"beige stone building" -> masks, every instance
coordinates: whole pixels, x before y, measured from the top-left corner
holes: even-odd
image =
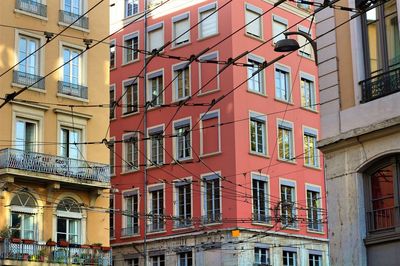
[[[94,42],[109,34],[108,1],[104,1],[90,10],[99,1],[91,0],[7,0],[0,3],[0,105],[7,101],[0,111],[0,265],[32,264],[41,266],[43,262],[110,265],[109,236],[109,216],[108,211],[110,182],[109,175],[109,151],[103,144],[85,145],[86,141],[100,141],[107,136],[108,108],[92,108],[87,105],[108,103],[109,65],[108,45],[98,45],[86,51]],[[25,88],[24,92],[12,99],[9,95]],[[75,21],[60,37],[55,35]],[[102,249],[88,246],[96,243],[102,244]]]
[[[352,13],[328,9],[317,16],[317,35],[322,36],[318,41],[322,136],[319,146],[325,158],[331,265],[399,265],[400,257],[400,213],[399,209],[400,195],[400,107],[400,59],[399,18],[400,1],[392,0],[384,2],[377,1],[376,6],[370,6],[370,1],[340,1],[341,5],[360,8],[370,8],[365,13],[332,32],[325,34],[336,26],[349,20]]]

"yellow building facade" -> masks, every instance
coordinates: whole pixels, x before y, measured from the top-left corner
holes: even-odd
[[[102,265],[110,265],[109,236],[109,150],[101,141],[108,136],[109,66],[109,46],[105,44],[96,45],[97,41],[109,35],[109,1],[81,0],[8,0],[0,2],[0,195],[0,265],[39,265],[52,263],[65,264],[76,263]],[[105,107],[92,107],[101,104]],[[20,90],[24,91],[15,96]]]

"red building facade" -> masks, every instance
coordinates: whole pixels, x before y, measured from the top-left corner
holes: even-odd
[[[315,28],[311,21],[312,8],[287,2],[273,8],[273,1],[171,1],[152,1],[148,6],[153,11],[145,18],[143,1],[116,1],[112,11],[121,16],[120,25],[128,25],[112,37],[110,91],[112,105],[109,147],[111,151],[114,195],[112,202],[112,242],[115,265],[190,265],[324,265],[328,263],[325,195],[322,158],[316,148],[320,126],[318,110],[317,68],[309,45],[265,67],[265,62],[270,62],[282,54],[274,51],[274,43],[283,37],[281,31],[303,31],[315,36]],[[305,40],[298,36],[299,43],[304,44]]]

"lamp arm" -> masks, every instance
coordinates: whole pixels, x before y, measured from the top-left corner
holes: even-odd
[[[302,32],[298,31],[300,32],[285,32],[283,33],[286,37],[290,35],[299,35],[303,36],[311,45],[314,53],[315,62],[317,66],[318,64],[317,49],[317,45],[315,41],[306,33]]]

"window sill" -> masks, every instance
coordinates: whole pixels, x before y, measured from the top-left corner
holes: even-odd
[[[316,234],[323,235],[326,233],[324,231],[320,231],[309,229],[307,229],[307,233],[311,233]]]
[[[186,157],[188,158],[176,159],[174,157],[174,161],[171,164],[175,165],[183,163],[186,163],[193,162],[193,158],[191,157]]]
[[[204,96],[220,91],[220,88],[215,89],[211,90],[210,90],[203,93],[202,91],[201,93],[201,89],[197,95],[199,97]]]
[[[165,104],[163,103],[161,104],[159,104],[155,106],[151,107],[148,108],[147,111],[154,111],[159,109],[163,107],[161,106]]]
[[[120,239],[127,239],[135,237],[139,237],[141,235],[138,233],[136,234],[135,234],[128,236],[121,236]]]
[[[121,117],[122,118],[130,117],[136,115],[140,114],[140,113],[138,110],[137,112],[123,113]]]
[[[271,228],[275,226],[274,225],[270,223],[264,222],[266,223],[255,221],[254,221],[250,224],[254,225],[267,227]]]
[[[184,231],[189,229],[193,229],[196,228],[192,225],[189,225],[185,227],[173,228],[172,231]]]
[[[208,36],[202,37],[199,36],[197,40],[197,41],[201,42],[199,41],[204,41],[211,38],[215,37],[219,35],[219,32],[216,33]]]
[[[25,15],[38,19],[45,21],[48,21],[48,19],[49,18],[45,17],[35,14],[25,11],[17,9],[14,9],[14,13],[19,13],[23,15]]]
[[[266,93],[259,92],[254,90],[248,89],[250,88],[247,88],[247,92],[253,94],[267,98],[268,97]]]
[[[118,119],[115,117],[113,117],[108,119],[111,121],[114,121]]]
[[[138,58],[134,60],[122,63],[121,66],[122,67],[136,63],[140,61],[139,55]]]
[[[147,167],[148,170],[157,169],[158,169],[166,164],[164,162],[160,164],[148,164]]]
[[[140,170],[138,167],[137,169],[128,171],[123,171],[119,174],[124,175],[125,175],[138,172]]]
[[[208,226],[206,227],[211,226],[216,226],[224,224],[221,222],[215,222],[213,223],[201,223],[202,226]]]
[[[244,35],[247,37],[252,39],[263,43],[265,42],[264,38],[260,37],[250,34],[249,34],[246,30]]]
[[[311,55],[312,56],[303,55],[300,51],[301,47],[298,51],[298,55],[304,59],[311,60],[309,61],[315,62],[315,60],[313,56]]]
[[[222,154],[222,152],[220,151],[218,151],[216,152],[204,154],[202,154],[198,157],[202,158],[205,158],[217,156]]]
[[[63,22],[60,22],[59,20],[58,24],[59,26],[68,27],[77,30],[87,33],[90,33],[90,31],[91,30],[87,29],[80,27],[72,25],[70,27],[70,25]]]
[[[380,243],[392,241],[396,240],[400,240],[400,232],[396,232],[395,230],[397,229],[393,229],[388,231],[388,230],[380,232],[368,233],[368,234],[364,240],[365,245],[379,244]]]
[[[109,70],[111,71],[117,69],[117,67],[113,67],[112,69],[111,66]]]
[[[172,51],[172,50],[176,50],[183,47],[189,46],[191,43],[190,39],[188,42],[180,43],[182,44],[176,44],[178,45],[173,44],[169,50]]]
[[[252,151],[249,151],[249,155],[251,155],[264,158],[268,159],[271,157],[267,154],[265,154]]]
[[[148,235],[152,235],[165,233],[168,232],[164,229],[160,231],[153,231],[155,232],[149,231],[147,231],[146,234]]]
[[[296,227],[286,226],[282,226],[282,224],[280,229],[283,230],[298,231],[300,231],[300,228]]]
[[[187,100],[190,96],[186,96],[186,97],[175,99],[170,103],[172,104],[178,104],[183,101]]]
[[[314,170],[320,170],[318,171],[322,170],[320,166],[313,166],[304,164],[303,166],[306,168],[308,168]]]
[[[320,112],[316,109],[309,108],[307,107],[301,106],[300,108],[307,111],[318,114]]]
[[[57,97],[60,97],[69,99],[82,102],[88,103],[89,101],[90,100],[78,97],[68,95],[59,93],[57,93]]]
[[[41,93],[46,93],[46,89],[42,89],[35,87],[31,87],[27,89],[29,90]],[[19,88],[23,88],[27,87],[27,86],[15,83],[11,83],[11,86],[14,87]]]
[[[288,160],[277,158],[277,161],[290,164],[295,165],[297,165],[297,162],[294,160]]]
[[[289,100],[291,101],[287,101],[283,99],[275,98],[274,99],[275,101],[289,105],[295,106],[294,105],[293,101]]]

